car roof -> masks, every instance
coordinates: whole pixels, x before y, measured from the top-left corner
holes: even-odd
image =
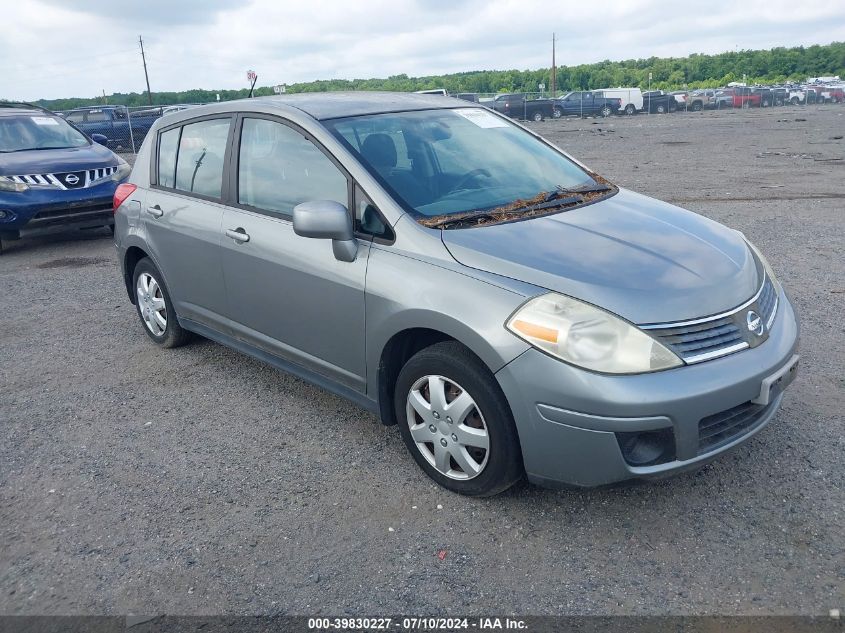
[[[336,92],[304,93],[252,98],[248,102],[259,105],[280,105],[293,107],[303,111],[318,120],[322,120],[382,113],[451,108],[466,108],[468,103],[452,97],[427,94],[388,92],[358,92]],[[243,100],[231,102],[233,110],[238,111]]]
[[[23,114],[28,115],[41,115],[48,114],[52,116],[54,113],[46,110],[34,105],[24,103],[4,102],[0,102],[0,116],[7,115],[19,115]]]

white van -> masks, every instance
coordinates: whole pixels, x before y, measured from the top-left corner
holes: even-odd
[[[616,98],[621,99],[620,112],[625,112],[625,114],[632,115],[643,109],[643,99],[641,90],[638,88],[624,88],[620,87],[616,88],[601,89],[593,91],[595,96],[601,96],[607,98]]]

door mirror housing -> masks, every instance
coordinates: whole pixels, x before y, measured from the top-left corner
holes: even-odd
[[[320,200],[301,203],[293,208],[293,229],[296,234],[302,237],[321,239],[331,239],[334,255],[339,261],[353,262],[357,254],[357,241],[354,236],[352,220],[348,210],[345,206],[335,201],[327,200]]]
[[[102,134],[95,133],[91,135],[91,140],[101,145],[106,145],[108,140],[106,136]]]

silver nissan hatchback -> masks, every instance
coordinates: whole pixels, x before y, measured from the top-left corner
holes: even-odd
[[[748,439],[772,420],[797,369],[798,324],[791,305],[766,260],[742,234],[696,214],[617,187],[537,135],[491,110],[445,96],[361,92],[308,94],[246,100],[196,108],[159,119],[144,142],[130,178],[115,194],[116,245],[128,294],[150,339],[163,348],[183,345],[193,332],[249,354],[353,401],[398,428],[415,461],[435,482],[464,495],[492,495],[525,478],[542,485],[598,486],[632,478],[654,478],[698,467]]]

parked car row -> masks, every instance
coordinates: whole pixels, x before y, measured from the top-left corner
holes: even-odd
[[[615,114],[651,113],[656,114],[672,113],[681,110],[694,112],[709,109],[764,107],[845,102],[845,85],[818,85],[756,86],[732,85],[724,88],[666,92],[657,90],[643,92],[638,88],[610,88],[587,91],[573,91],[556,98],[547,98],[527,93],[510,93],[497,95],[491,100],[480,99],[477,94],[465,93],[452,96],[481,104],[516,119],[537,121],[565,116],[609,116]]]

